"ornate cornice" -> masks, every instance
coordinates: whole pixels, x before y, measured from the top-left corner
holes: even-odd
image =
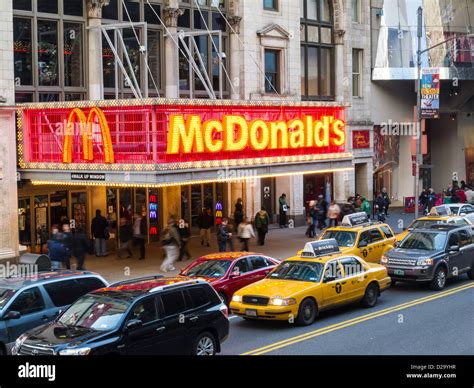
[[[178,17],[182,15],[185,11],[182,9],[177,8],[173,7],[164,7],[163,12],[164,22],[166,27],[177,27],[177,23]]]
[[[232,26],[233,30],[236,34],[240,34],[240,23],[242,19],[242,17],[234,15],[235,16],[231,16],[227,17],[227,19],[230,25]]]
[[[86,5],[88,18],[102,18],[102,7],[105,6],[109,5],[110,0],[87,0]]]

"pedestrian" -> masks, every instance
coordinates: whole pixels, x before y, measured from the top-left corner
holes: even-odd
[[[362,202],[361,211],[362,211],[366,213],[368,218],[370,219],[371,217],[372,210],[370,202],[368,201],[366,197],[362,197]]]
[[[225,252],[227,247],[227,243],[229,239],[231,239],[232,235],[233,234],[229,232],[228,227],[228,218],[224,217],[221,223],[218,228],[217,233],[217,240],[219,251],[220,252]]]
[[[427,215],[435,205],[436,203],[436,195],[433,188],[429,188],[427,195],[426,205],[427,207]]]
[[[73,250],[73,239],[71,229],[69,223],[65,223],[67,224],[62,224],[62,238],[67,251],[64,262],[66,269],[71,269],[71,257]]]
[[[245,216],[240,224],[239,223],[238,230],[238,237],[239,237],[242,244],[241,250],[245,252],[249,252],[249,241],[250,239],[255,237],[254,231],[252,225]]]
[[[326,221],[328,208],[328,204],[327,203],[322,195],[318,195],[317,210],[318,229],[323,230],[326,226]]]
[[[128,255],[127,258],[131,258],[133,255],[131,247],[133,240],[133,231],[132,224],[127,220],[125,216],[120,218],[119,235],[120,233],[120,247],[117,251],[117,255],[120,260],[122,258],[122,254],[126,251]]]
[[[108,224],[106,218],[101,215],[101,210],[97,208],[95,217],[92,221],[91,228],[92,235],[95,240],[95,253],[97,257],[102,257],[106,256],[106,241],[108,233]]]
[[[341,210],[338,204],[333,200],[330,205],[328,209],[329,227],[333,227],[332,226],[336,227],[338,222],[338,220]],[[362,202],[361,202],[361,208],[362,206]]]
[[[257,230],[258,238],[258,245],[263,246],[264,247],[266,234],[268,233],[269,220],[269,216],[264,206],[262,206],[260,211],[256,214],[254,222]]]
[[[319,210],[318,206],[317,201],[313,201],[313,205],[310,211],[310,220],[311,224],[310,225],[309,238],[314,238],[316,235],[316,228],[318,224],[318,214]]]
[[[198,216],[197,223],[200,231],[201,245],[206,245],[208,248],[210,245],[210,231],[214,221],[211,213],[211,209],[207,208],[203,208],[202,213]]]
[[[424,214],[426,214],[429,212],[428,207],[428,195],[429,191],[425,188],[426,189],[423,189],[419,196],[419,202],[421,206],[422,206],[424,210]]]
[[[85,257],[90,248],[89,245],[89,239],[86,232],[82,227],[78,227],[75,231],[73,238],[73,253],[77,261],[77,265],[76,269],[81,271],[86,269],[84,265],[85,261]]]
[[[227,225],[227,229],[229,233],[229,236],[227,240],[227,244],[230,252],[234,252],[235,251],[234,246],[234,241],[233,236],[234,238],[234,232],[238,231],[237,230],[237,228],[235,224],[232,224],[230,220],[229,220]]]
[[[389,207],[391,203],[391,200],[386,188],[382,188],[382,196],[384,203],[384,211],[385,216],[389,216],[388,211]]]
[[[235,203],[234,218],[234,223],[236,227],[237,228],[243,220],[244,216],[243,209],[243,202],[242,198],[238,198],[236,204]]]
[[[179,233],[176,227],[175,221],[174,217],[170,217],[167,226],[164,230],[161,237],[161,242],[166,254],[166,257],[162,264],[160,268],[162,272],[174,271],[175,269],[174,264],[179,256],[179,250],[181,243]]]
[[[465,193],[465,190],[461,188],[460,188],[456,191],[456,195],[459,199],[459,203],[466,203],[467,199],[467,197]]]
[[[472,187],[467,187],[467,189],[465,193],[466,197],[466,202],[474,205],[474,189],[473,191]]]
[[[133,225],[133,231],[134,245],[139,247],[140,256],[139,260],[145,260],[145,241],[147,233],[146,217],[140,214],[136,213]]]
[[[178,261],[180,261],[184,260],[185,255],[186,256],[186,260],[192,259],[189,250],[188,243],[191,236],[191,233],[189,225],[184,219],[180,219],[178,225],[178,229],[180,237],[180,249]]]
[[[290,207],[288,206],[285,193],[281,193],[283,194],[279,197],[279,210],[280,220],[279,224],[280,228],[284,228],[287,227],[287,213]]]
[[[60,270],[63,264],[66,260],[66,258],[69,253],[63,239],[62,233],[60,233],[58,225],[53,225],[52,229],[51,238],[47,240],[48,253],[51,263],[51,270],[55,271]]]
[[[377,219],[382,222],[385,221],[385,205],[386,203],[383,197],[381,192],[380,191],[377,195],[375,202],[375,208],[377,212]]]

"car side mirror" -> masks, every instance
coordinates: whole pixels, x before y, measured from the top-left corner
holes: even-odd
[[[364,247],[368,246],[368,242],[366,241],[361,241],[360,243],[359,241],[358,247]]]
[[[17,311],[11,310],[5,315],[3,319],[6,320],[19,319],[21,317],[21,313]]]
[[[140,319],[132,319],[126,323],[125,330],[127,332],[131,332],[138,329],[138,328],[142,327],[143,323]]]
[[[332,282],[332,281],[336,280],[336,277],[334,276],[326,276],[324,279],[324,283]]]
[[[457,245],[452,245],[454,246],[450,246],[449,249],[450,252],[458,252],[460,251],[460,247]]]

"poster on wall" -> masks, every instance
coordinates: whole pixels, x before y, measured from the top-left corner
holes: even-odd
[[[440,99],[440,76],[438,68],[422,68],[421,91],[421,117],[424,119],[435,119],[439,118]]]

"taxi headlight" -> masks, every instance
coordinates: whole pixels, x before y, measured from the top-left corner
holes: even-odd
[[[383,255],[385,256],[382,256],[380,263],[381,264],[388,264],[388,260],[387,256]]]
[[[417,261],[417,265],[420,266],[429,266],[433,264],[433,259],[429,258],[425,259],[421,259]]]
[[[86,347],[82,347],[80,348],[76,348],[66,349],[59,351],[59,355],[74,356],[78,356],[87,355],[90,353],[91,349],[91,348]]]
[[[284,299],[280,297],[275,297],[271,298],[269,303],[270,305],[279,306],[287,306],[296,304],[296,300],[293,298],[288,298]]]
[[[233,295],[232,300],[232,301],[238,303],[242,303],[242,296],[238,295]]]

